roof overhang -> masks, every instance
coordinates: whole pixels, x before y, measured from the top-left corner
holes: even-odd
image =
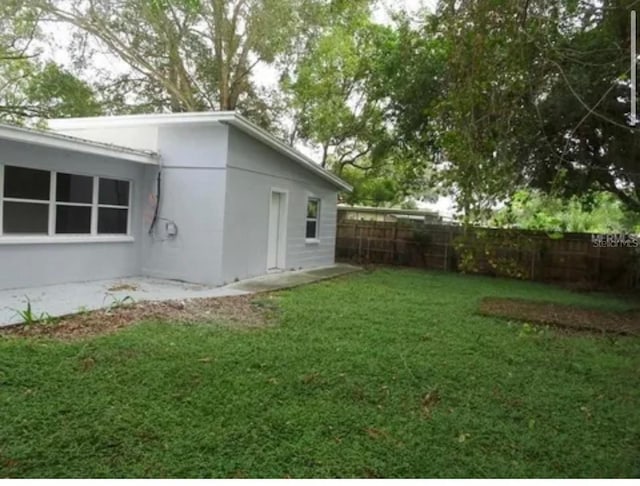
[[[303,154],[292,147],[282,142],[278,139],[242,116],[236,114],[235,117],[225,122],[260,141],[293,160],[344,191],[351,192],[354,188],[331,172],[325,169]]]
[[[275,150],[340,189],[351,193],[353,187],[331,172],[325,169],[316,163],[309,157],[278,139],[265,130],[233,111],[221,111],[219,112],[203,112],[156,114],[146,114],[102,117],[61,119],[51,120],[50,124],[53,129],[61,129],[97,128],[154,125],[212,124],[210,123],[218,123],[232,126]]]
[[[153,165],[157,165],[159,156],[155,152],[137,150],[110,144],[102,143],[83,139],[53,132],[15,126],[0,124],[0,140],[5,140],[75,152],[119,159],[134,162]]]

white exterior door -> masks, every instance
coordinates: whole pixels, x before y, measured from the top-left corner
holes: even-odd
[[[272,191],[271,196],[269,216],[267,263],[267,270],[281,269],[284,268],[284,263],[286,239],[286,194],[281,192]]]

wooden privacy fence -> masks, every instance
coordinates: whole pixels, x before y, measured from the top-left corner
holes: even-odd
[[[626,289],[637,288],[640,282],[640,248],[635,247],[633,238],[602,240],[589,234],[571,233],[552,235],[543,232],[505,229],[465,228],[456,225],[395,222],[356,221],[346,219],[339,222],[337,228],[336,259],[346,261],[402,265],[449,271],[459,271],[547,282],[567,283],[583,289],[605,288]]]

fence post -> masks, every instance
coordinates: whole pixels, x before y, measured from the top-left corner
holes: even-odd
[[[531,263],[530,276],[530,280],[534,281],[535,279],[535,253],[536,253],[534,249],[531,249]]]
[[[397,243],[397,239],[398,225],[397,220],[394,224],[393,242],[392,247],[392,258],[391,262],[392,264],[396,264]]]
[[[443,270],[446,271],[448,270],[448,244],[445,240],[444,249],[444,255]]]
[[[358,233],[358,261],[361,262],[362,260],[362,228],[357,225],[356,224],[356,229],[360,229],[360,231]]]

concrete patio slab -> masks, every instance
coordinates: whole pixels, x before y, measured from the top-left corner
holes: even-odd
[[[197,298],[218,297],[246,294],[250,292],[224,287],[211,287],[180,282],[142,277],[133,277],[121,279],[81,282],[19,289],[0,290],[0,326],[23,322],[17,311],[25,310],[29,301],[34,315],[39,316],[44,313],[52,317],[56,317],[83,311],[107,308],[120,302],[141,301],[181,300]]]
[[[96,310],[127,302],[154,301],[181,300],[242,295],[258,292],[275,290],[297,286],[357,271],[360,268],[349,265],[338,264],[333,266],[304,270],[275,273],[220,287],[214,287],[181,282],[143,277],[135,277],[111,280],[92,281],[16,289],[0,290],[0,326],[15,324],[22,322],[19,311],[24,311],[30,301],[33,314],[38,317],[44,314],[52,317],[56,317],[89,310]]]
[[[229,288],[255,293],[259,292],[272,291],[294,287],[344,275],[362,270],[356,266],[345,264],[334,264],[336,265],[305,270],[278,272],[238,282],[227,286]]]

